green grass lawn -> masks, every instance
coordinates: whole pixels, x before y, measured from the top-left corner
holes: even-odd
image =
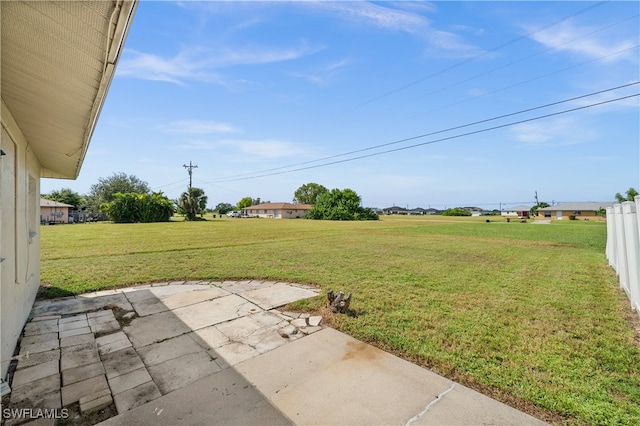
[[[580,221],[542,225],[497,222],[485,223],[485,218],[384,217],[378,222],[336,222],[293,220],[237,219],[211,219],[207,221],[120,225],[105,223],[41,227],[42,281],[49,284],[50,297],[154,281],[186,279],[264,279],[310,283],[327,290],[354,292],[353,315],[335,315],[334,327],[553,423],[580,424],[638,424],[640,420],[640,348],[636,345],[629,304],[605,258],[606,224]],[[297,309],[319,311],[325,303],[324,296],[294,304]]]

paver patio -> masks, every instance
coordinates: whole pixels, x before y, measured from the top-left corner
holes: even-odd
[[[288,334],[282,331],[293,319],[272,308],[297,300],[316,296],[319,292],[313,287],[267,281],[191,282],[158,283],[117,290],[110,290],[55,300],[36,300],[29,321],[24,328],[20,352],[12,381],[11,405],[17,408],[61,408],[78,402],[82,412],[100,409],[113,403],[120,414],[245,360],[289,342]],[[132,319],[120,323],[114,314],[113,307],[119,308],[120,318],[125,310]]]

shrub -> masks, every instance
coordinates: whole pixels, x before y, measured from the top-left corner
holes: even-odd
[[[472,216],[471,212],[467,210],[462,208],[457,207],[455,208],[451,208],[446,210],[441,213],[441,215],[446,216]]]
[[[118,223],[157,222],[167,221],[170,219],[174,211],[173,203],[165,196],[160,192],[149,194],[132,193],[115,193],[112,201],[102,205],[101,208],[113,222]]]

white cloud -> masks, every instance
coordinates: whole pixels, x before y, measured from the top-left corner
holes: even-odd
[[[357,25],[363,25],[389,31],[405,32],[424,39],[431,48],[445,50],[449,53],[461,54],[465,56],[480,54],[481,50],[464,42],[457,34],[432,28],[430,20],[419,14],[406,10],[391,9],[383,3],[375,3],[364,1],[343,2],[339,1],[319,1],[317,2],[304,2],[304,4],[309,5],[335,13],[339,19],[345,20]],[[429,3],[429,7],[420,9],[419,12],[434,11],[433,7]]]
[[[591,58],[599,58],[603,57],[603,61],[608,62],[616,62],[626,60],[634,60],[637,56],[637,52],[632,48],[638,43],[631,39],[626,40],[622,39],[608,39],[601,34],[595,33],[593,28],[583,27],[577,27],[572,21],[566,21],[559,24],[532,34],[531,38],[544,46],[554,48],[559,51],[565,51],[575,53]],[[618,54],[610,55],[615,52],[622,52]]]
[[[273,140],[232,140],[223,142],[227,145],[235,146],[240,149],[243,153],[264,158],[276,158],[298,156],[308,154],[305,150],[290,142]]]
[[[304,79],[312,83],[319,85],[329,85],[339,74],[342,70],[352,64],[354,62],[349,58],[344,58],[330,63],[316,70],[309,72],[292,72],[288,74],[291,76]]]
[[[151,80],[164,81],[183,85],[187,80],[195,80],[225,85],[229,84],[224,77],[214,71],[219,69],[236,65],[250,65],[270,63],[292,60],[315,53],[323,49],[323,47],[312,47],[302,40],[297,47],[276,48],[257,45],[239,48],[223,47],[193,47],[184,49],[172,57],[168,57],[126,49],[117,69],[117,75]]]
[[[229,124],[203,120],[176,120],[164,125],[158,126],[161,130],[172,133],[195,134],[231,133],[239,132],[240,130]]]
[[[551,145],[556,146],[586,143],[595,139],[599,136],[596,131],[582,121],[576,120],[570,117],[560,117],[547,119],[515,125],[511,129],[516,140],[531,145]]]

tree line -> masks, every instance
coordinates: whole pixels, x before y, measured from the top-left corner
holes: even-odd
[[[151,191],[149,185],[135,176],[122,173],[115,173],[107,178],[100,178],[97,183],[91,186],[88,194],[82,195],[67,188],[52,191],[48,194],[41,194],[42,198],[71,205],[78,210],[85,210],[90,220],[101,220],[108,219],[118,223],[158,222],[169,221],[175,212],[183,214],[186,220],[196,220],[202,217],[206,209],[207,197],[201,188],[190,188],[176,200],[171,200],[160,191],[156,192]]]

